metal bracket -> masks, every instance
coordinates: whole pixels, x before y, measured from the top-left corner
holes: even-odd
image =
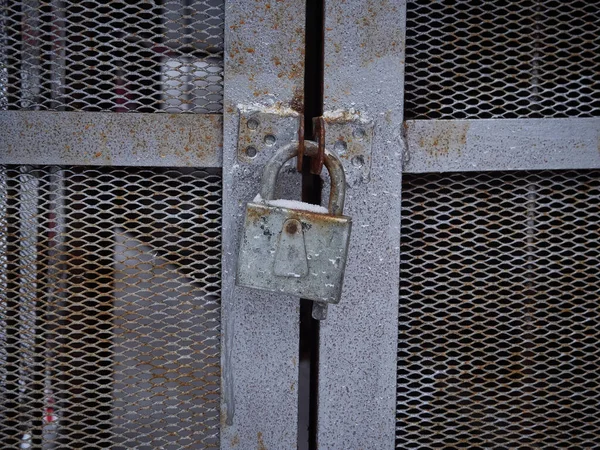
[[[269,108],[257,105],[239,105],[238,158],[240,162],[255,164],[264,164],[277,146],[299,140],[299,135],[302,131],[303,115],[289,108],[273,106]],[[354,110],[337,110],[325,112],[323,116],[323,121],[326,149],[338,155],[344,165],[347,183],[351,186],[370,182],[372,146],[374,131],[374,122],[364,117],[361,113]]]
[[[374,122],[364,117],[361,113],[354,110],[336,110],[325,112],[323,116],[325,129],[325,148],[337,154],[342,162],[346,173],[346,180],[348,185],[352,186],[370,182],[370,177],[372,154],[372,145],[374,133]]]
[[[255,164],[265,164],[272,155],[274,150],[279,147],[298,140],[298,134],[303,121],[303,115],[289,108],[273,106],[271,107],[238,105],[239,117],[238,142],[237,154],[240,162]]]

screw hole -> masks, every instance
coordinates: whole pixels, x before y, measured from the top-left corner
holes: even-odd
[[[346,142],[342,140],[337,140],[334,145],[334,149],[337,153],[341,155],[347,151],[347,144]]]
[[[363,155],[359,155],[354,157],[353,157],[351,161],[352,165],[359,168],[363,166],[365,162],[364,159]]]
[[[362,140],[365,136],[366,133],[364,129],[362,128],[358,128],[353,131],[353,136],[357,139]]]
[[[258,128],[259,124],[259,122],[255,119],[249,119],[247,122],[247,127],[251,130],[255,130]]]
[[[248,157],[253,158],[257,155],[257,149],[254,147],[250,146],[246,148],[245,152]]]
[[[269,146],[270,146],[274,145],[276,141],[276,137],[273,135],[270,134],[266,135],[264,139],[264,143]]]

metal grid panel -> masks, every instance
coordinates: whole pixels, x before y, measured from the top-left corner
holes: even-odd
[[[224,0],[121,0],[108,2],[97,0],[74,1],[0,0],[0,109],[133,112],[209,113],[222,112],[222,76]]]
[[[600,440],[600,180],[600,170],[587,171],[404,175],[401,256],[400,326],[398,361],[397,423],[397,448],[439,449],[444,448],[518,449],[595,448]]]
[[[477,1],[471,0],[447,1],[413,0],[408,2],[407,19],[405,110],[405,119],[427,119],[587,117],[598,116],[600,108],[600,54],[597,50],[600,45],[600,3],[593,1],[572,1],[550,0]]]
[[[189,169],[83,168],[0,166],[0,423],[0,448],[79,448],[148,449],[217,448],[219,444],[220,322],[220,255],[221,179],[219,172]]]

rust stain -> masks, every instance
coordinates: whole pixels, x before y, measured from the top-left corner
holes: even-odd
[[[267,448],[264,443],[263,439],[263,435],[262,432],[258,432],[257,435],[257,440],[258,450],[267,450]]]
[[[236,434],[231,441],[231,446],[234,447],[238,445],[240,441],[239,437],[236,432]]]
[[[418,135],[418,145],[426,151],[430,155],[434,157],[445,157],[453,153],[460,154],[466,145],[469,128],[469,122],[459,122],[455,123],[441,123],[436,125],[430,133],[420,135],[418,130],[416,131]],[[405,126],[405,130],[407,134],[411,133],[408,122]]]
[[[294,90],[293,96],[290,102],[290,108],[298,113],[303,114],[304,112],[304,96],[303,87],[297,86]]]
[[[288,223],[285,228],[286,233],[293,235],[297,233],[298,231],[298,223],[295,221],[288,221]]]
[[[98,158],[102,156],[102,152],[96,152],[94,155],[95,158]]]
[[[255,223],[269,216],[272,211],[272,209],[265,207],[261,205],[256,206],[251,208],[247,208],[246,220],[252,223]]]
[[[390,23],[390,17],[397,15],[394,3],[387,0],[366,0],[363,13],[358,15],[352,10],[346,7],[342,2],[332,3],[331,10],[329,15],[335,18],[336,26],[327,29],[335,28],[340,29],[345,27],[362,29],[360,34],[350,38],[351,42],[340,40],[332,40],[328,45],[332,45],[335,53],[358,53],[359,57],[357,60],[361,66],[365,67],[375,62],[379,59],[390,56],[399,57],[402,53],[404,36],[401,27],[395,26],[385,26]]]
[[[220,425],[221,429],[224,429],[226,425],[227,414],[224,406],[221,406],[220,411]]]
[[[304,75],[304,28],[298,25],[297,16],[304,10],[297,5],[291,5],[286,1],[262,1],[253,2],[252,6],[239,13],[238,18],[230,27],[240,33],[230,43],[228,54],[230,58],[228,66],[230,74],[242,76],[250,81],[254,96],[258,100],[270,94],[262,88],[267,87],[259,83],[255,84],[258,74],[265,72],[265,64],[268,60],[272,67],[271,76],[282,81],[292,81],[285,87],[293,92],[295,87],[303,87]],[[269,54],[276,57],[263,55],[265,47],[265,34],[270,36],[270,43]],[[260,57],[247,57],[258,53]],[[289,33],[280,33],[288,29]],[[244,28],[241,34],[239,28]],[[245,27],[240,26],[245,23]]]

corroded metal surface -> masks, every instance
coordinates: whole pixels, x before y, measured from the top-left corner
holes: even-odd
[[[526,449],[595,448],[600,440],[600,299],[600,170],[571,171],[404,175],[403,189],[399,347],[398,351],[397,448],[439,449],[444,448]]]
[[[397,319],[400,224],[400,194],[402,170],[402,149],[401,132],[403,107],[404,21],[405,2],[401,0],[349,0],[344,2],[326,1],[325,9],[324,111],[359,111],[362,118],[373,122],[373,135],[369,178],[362,178],[360,159],[342,158],[348,181],[346,195],[345,214],[353,218],[353,227],[342,297],[339,304],[329,309],[328,318],[320,324],[317,439],[319,449],[391,449],[394,445]],[[335,142],[326,149],[336,153]],[[327,140],[338,137],[326,131]],[[361,164],[369,164],[366,156]]]
[[[125,115],[105,113],[67,112],[2,111],[0,115],[0,164],[55,164],[100,166],[105,165],[122,166],[197,167],[222,167],[222,116],[209,114],[184,115],[178,114],[129,114]]]
[[[182,449],[219,448],[220,318],[220,261],[221,177],[218,172],[193,169],[166,169],[0,166],[0,395],[0,448],[122,449]]]
[[[598,117],[600,108],[600,53],[596,50],[600,44],[600,3],[596,1],[527,0],[523,1],[494,2],[414,0],[407,3],[407,19],[405,109],[407,119],[452,119]]]
[[[330,190],[329,213],[300,209],[311,205],[299,203],[299,209],[294,209],[295,204],[274,204],[277,178],[283,164],[298,155],[300,144],[296,142],[287,145],[278,150],[264,167],[260,189],[260,196],[247,204],[238,260],[236,280],[237,285],[292,295],[301,298],[327,303],[339,303],[341,294],[352,222],[350,217],[343,216],[346,184],[342,163],[336,155],[326,152],[324,162],[333,185]],[[317,154],[319,146],[314,141],[305,141],[303,146],[307,153]],[[302,266],[306,270],[295,270]]]
[[[467,171],[569,169],[600,168],[600,118],[574,118],[572,119],[523,119],[429,120],[406,121],[404,126],[407,148],[406,147],[404,172],[413,173]]]
[[[3,68],[0,77],[0,109],[25,110],[198,113],[222,112],[223,41],[224,0],[166,0],[161,2],[120,0],[107,2],[93,0],[84,2],[51,0],[46,2],[20,0],[2,3],[2,16],[0,23],[0,64]]]
[[[236,265],[245,206],[258,193],[262,168],[278,146],[263,145],[253,158],[238,157],[238,126],[242,126],[238,112],[238,105],[253,105],[294,111],[301,114],[303,110],[305,13],[305,0],[260,2],[241,0],[229,0],[226,5],[225,42],[225,64],[223,196],[223,330],[222,449],[292,449],[297,447],[298,405],[299,304],[297,299],[235,286]],[[288,165],[283,168],[279,183],[288,189],[280,196],[290,199],[300,199],[300,177],[293,166]],[[278,145],[298,139],[298,129],[288,132],[285,128],[280,136],[276,129],[274,136]]]
[[[372,148],[374,132],[374,121],[365,117],[365,114],[352,109],[327,111],[322,115],[325,138],[325,147],[336,153],[344,164],[347,182],[351,185],[356,185],[369,182],[372,162]]]
[[[338,303],[341,295],[351,227],[350,217],[317,213],[272,206],[260,203],[248,203],[241,248],[238,262],[237,285],[296,296],[325,303]],[[298,232],[297,228],[284,226],[290,220],[300,223],[299,238],[301,251],[286,252],[286,247],[292,247],[285,238]],[[283,264],[287,267],[303,262],[308,267],[305,273],[291,272],[288,276],[280,272]],[[284,252],[288,253],[287,258],[279,255]]]
[[[302,114],[289,108],[277,106],[273,107],[261,107],[257,105],[243,106],[238,106],[239,116],[237,151],[239,160],[251,164],[259,152],[270,156],[275,149],[297,140],[297,134],[303,120]],[[265,157],[259,157],[261,161]]]

